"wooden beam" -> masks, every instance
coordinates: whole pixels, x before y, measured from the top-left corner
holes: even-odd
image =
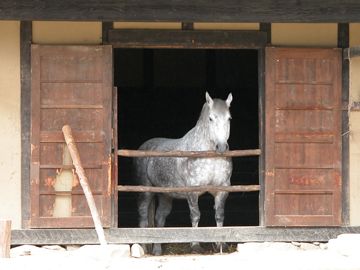
[[[204,49],[209,48],[226,48],[249,49],[264,47],[266,44],[267,38],[266,33],[258,31],[231,31],[209,30],[196,31],[190,30],[130,30],[114,29],[109,31],[109,43],[118,48],[200,48]]]
[[[11,235],[11,220],[0,220],[0,258],[8,258],[10,257],[10,253]]]
[[[21,91],[21,155],[21,198],[22,220],[22,228],[29,228],[30,212],[30,173],[30,143],[31,103],[31,54],[32,32],[32,21],[22,21],[20,24],[20,59]]]
[[[245,185],[223,186],[205,186],[171,187],[165,187],[143,186],[135,186],[119,185],[117,189],[118,191],[127,192],[159,192],[163,193],[182,192],[217,192],[221,191],[232,192],[246,192],[259,191],[261,186],[257,185]]]
[[[68,0],[59,1],[53,0],[39,0],[35,1],[25,0],[1,0],[0,5],[0,20],[62,20],[125,21],[165,21],[228,22],[360,22],[360,2],[356,0],[299,0],[295,1],[283,0],[272,1],[264,0],[251,1],[247,0],[227,0],[219,1],[197,0],[149,0],[145,2],[141,0]]]
[[[260,31],[265,32],[267,36],[267,44],[270,45],[271,43],[271,23],[260,23]]]
[[[350,225],[350,185],[349,166],[350,154],[349,147],[350,149],[349,138],[349,114],[348,110],[349,100],[349,77],[349,73],[350,65],[349,60],[343,57],[342,62],[342,106],[347,109],[341,112],[342,116],[342,137],[341,135],[342,143],[342,225]],[[338,23],[338,47],[344,49],[348,48],[350,43],[349,24],[347,23]]]
[[[113,29],[113,22],[111,22],[105,21],[107,22],[102,22],[102,44],[108,44],[108,33],[110,29]]]
[[[124,157],[176,157],[207,158],[231,157],[254,156],[258,156],[262,153],[260,149],[243,150],[235,150],[227,151],[223,153],[219,153],[214,151],[160,151],[140,150],[136,150],[120,149],[118,151],[118,155]]]
[[[205,227],[193,228],[189,227],[173,228],[168,227],[162,228],[121,228],[105,229],[105,233],[108,243],[114,244],[127,243],[187,243],[195,241],[204,242],[260,242],[269,241],[273,242],[282,241],[289,242],[293,241],[306,242],[326,242],[337,237],[338,235],[346,233],[360,233],[360,227],[342,227],[296,228],[262,227],[254,226],[252,227],[224,227],[220,228],[214,227]],[[99,244],[95,229],[34,229],[32,230],[13,230],[11,235],[12,245],[32,244],[33,245],[50,245],[54,244],[63,245],[69,245],[74,244],[78,245],[87,244]]]

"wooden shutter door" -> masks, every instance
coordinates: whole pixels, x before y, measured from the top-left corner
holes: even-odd
[[[341,49],[320,49],[266,48],[266,95],[265,99],[266,123],[265,201],[265,225],[270,226],[332,226],[341,225],[341,79]]]
[[[111,122],[113,73],[112,64],[112,46],[44,46],[32,45],[32,60],[31,157],[31,228],[45,228],[94,227],[87,203],[73,166],[61,129],[66,123],[71,126],[80,155],[103,225],[107,227],[112,225],[111,210],[111,197],[114,193],[114,186],[111,175],[111,141],[112,129]]]

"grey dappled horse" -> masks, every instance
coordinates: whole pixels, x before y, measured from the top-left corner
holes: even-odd
[[[232,162],[231,158],[181,158],[159,157],[135,158],[135,175],[142,185],[162,187],[179,187],[213,185],[216,186],[229,186],[232,172]],[[232,99],[232,94],[230,93],[225,101],[220,99],[212,99],[206,91],[206,100],[196,125],[181,138],[177,139],[159,138],[154,138],[147,141],[140,146],[139,150],[146,150],[169,151],[173,150],[192,151],[202,151],[215,150],[222,153],[229,149],[227,141],[230,134],[230,121],[231,117],[229,109]],[[192,226],[197,228],[200,218],[200,213],[198,203],[198,198],[203,193],[197,192],[192,192],[188,193],[158,193],[158,205],[155,216],[155,227],[163,227],[172,207],[172,199],[186,199],[189,206]],[[138,206],[139,214],[139,227],[148,227],[148,222],[149,206],[154,198],[155,194],[149,193],[141,193]],[[225,201],[229,193],[226,192],[213,192],[214,199],[215,219],[218,227],[223,226]],[[161,255],[161,244],[155,244],[153,248],[153,254]],[[199,243],[192,243],[193,250],[198,251],[202,250]]]

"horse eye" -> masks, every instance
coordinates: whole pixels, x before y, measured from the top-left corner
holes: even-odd
[[[214,121],[213,120],[213,118],[211,117],[209,117],[210,122]]]

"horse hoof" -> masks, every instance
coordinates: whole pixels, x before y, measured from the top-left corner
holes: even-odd
[[[154,244],[153,248],[152,253],[154,256],[160,256],[162,255],[162,251],[161,244]]]
[[[197,245],[192,245],[191,248],[193,254],[201,254],[205,252],[205,250],[199,245],[201,244],[195,244]]]

